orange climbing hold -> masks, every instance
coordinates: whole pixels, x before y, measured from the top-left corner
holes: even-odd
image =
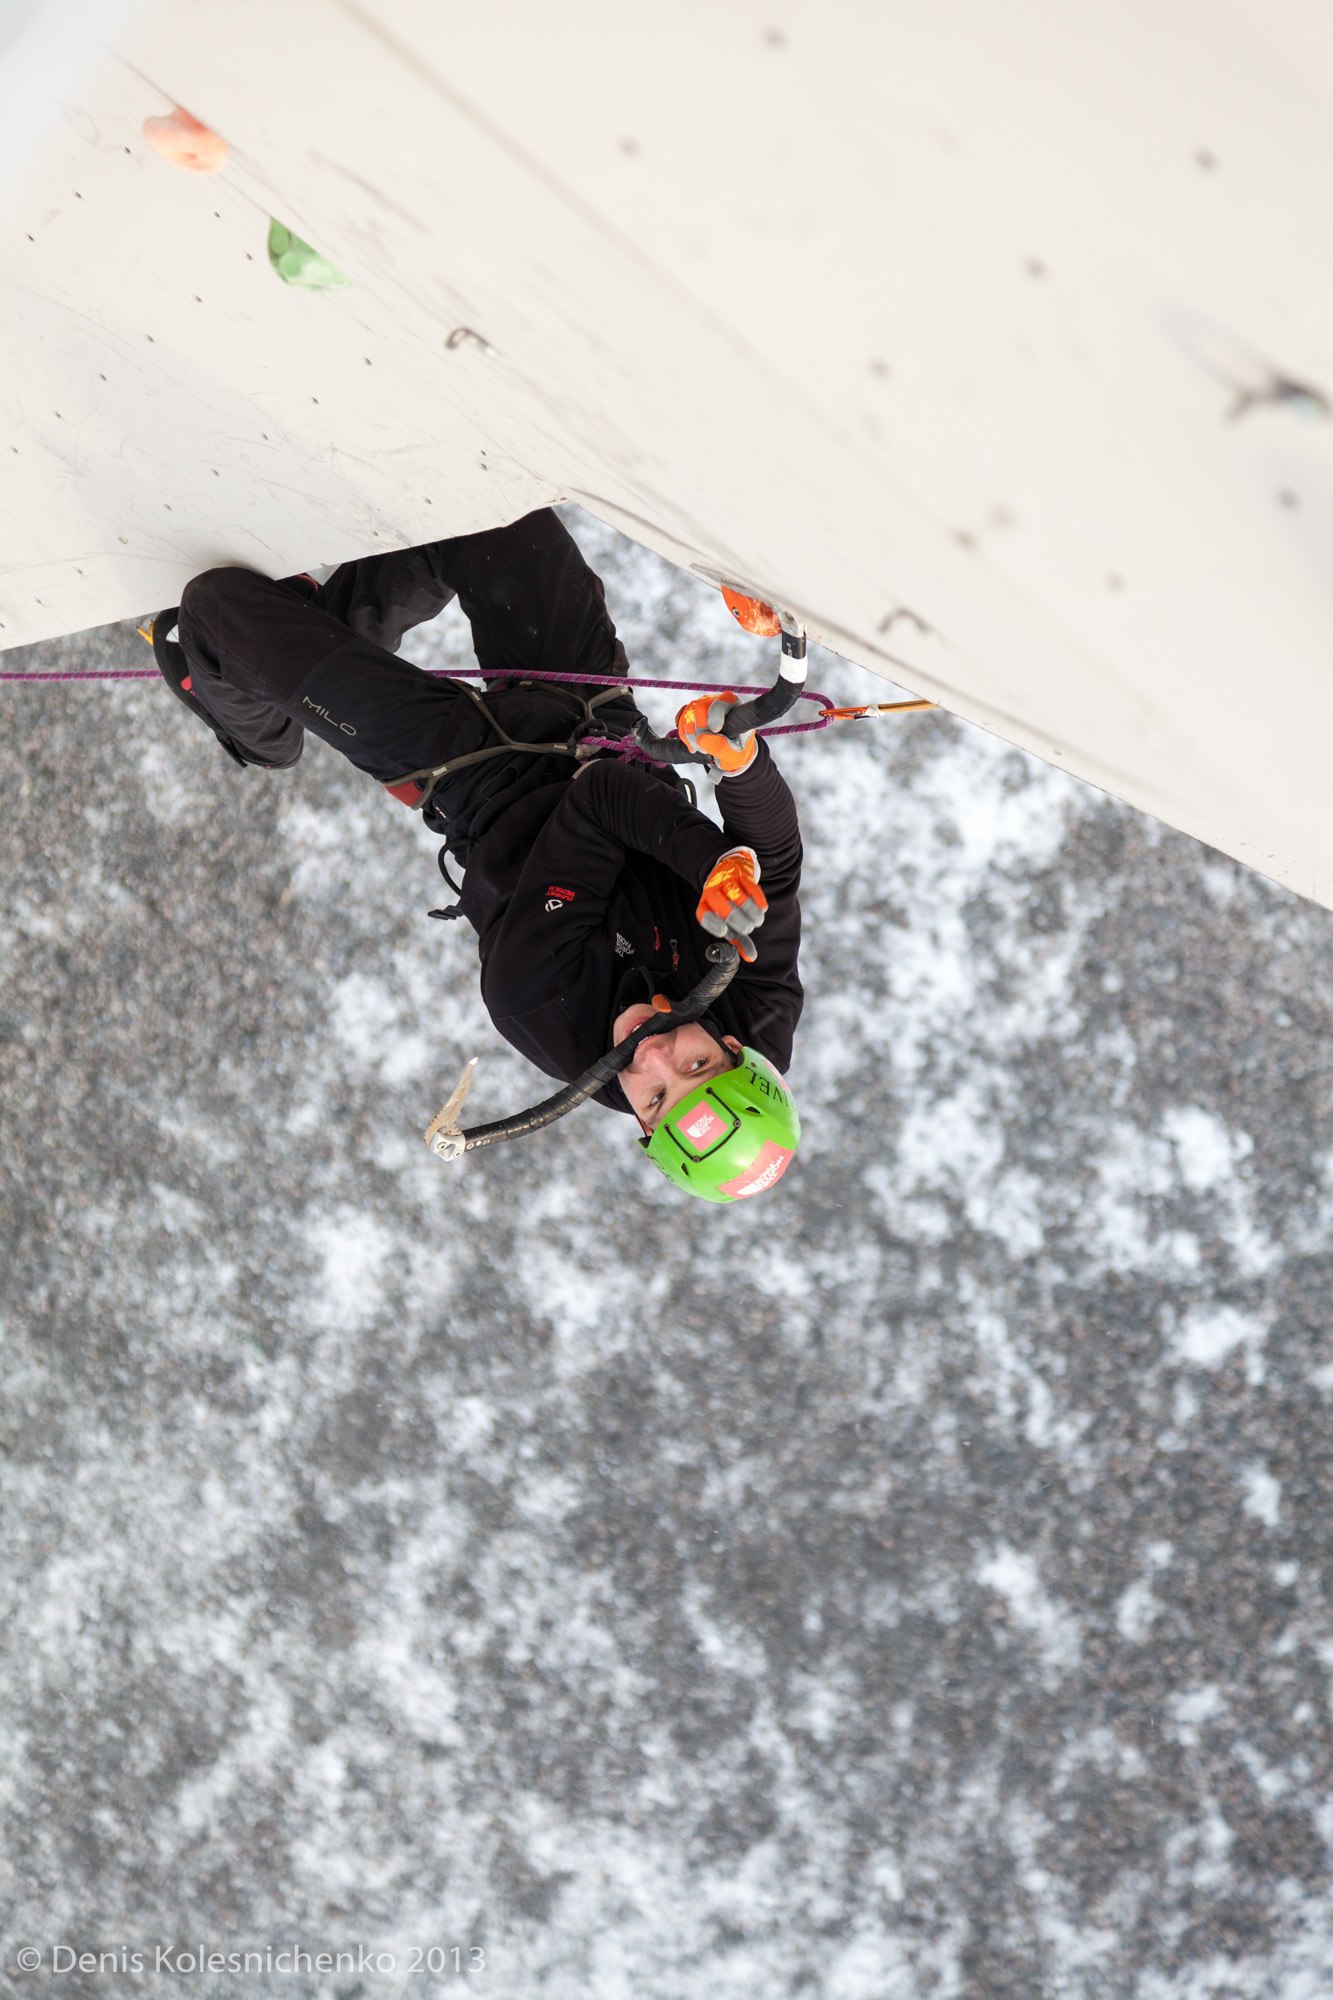
[[[166,160],[191,172],[203,174],[215,173],[225,165],[229,151],[227,142],[178,105],[168,116],[146,118],[141,131],[147,143]]]
[[[733,615],[745,630],[754,634],[768,637],[777,636],[781,630],[780,616],[771,606],[756,598],[748,596],[733,588],[723,585],[722,591],[723,598]]]

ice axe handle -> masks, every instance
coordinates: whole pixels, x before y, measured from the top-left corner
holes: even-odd
[[[699,1019],[730,983],[740,965],[739,953],[729,940],[706,947],[707,972],[690,993],[667,1013],[655,1012],[620,1043],[599,1057],[580,1077],[526,1112],[463,1130],[458,1124],[458,1114],[472,1074],[469,1064],[448,1103],[427,1128],[427,1143],[436,1157],[449,1162],[459,1160],[469,1151],[540,1130],[587,1100],[630,1066],[640,1042]]]
[[[807,671],[806,642],[804,631],[798,627],[789,628],[785,622],[782,633],[779,674],[772,686],[750,701],[730,705],[719,733],[731,741],[738,741],[751,731],[777,721],[793,707],[803,693]],[[682,763],[697,761],[696,755],[674,735],[662,737],[655,735],[646,719],[640,718],[633,730],[635,741],[646,753],[663,762]]]

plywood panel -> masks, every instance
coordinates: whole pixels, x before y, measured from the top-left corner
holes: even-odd
[[[1333,289],[1316,249],[1333,192],[1333,33],[1306,7],[1061,5],[813,5],[440,5],[437,0],[290,0],[279,13],[239,0],[222,12],[156,0],[133,9],[12,192],[3,258],[5,347],[20,363],[0,392],[0,641],[10,644],[166,602],[204,562],[241,559],[277,571],[507,517],[565,493],[677,560],[776,592],[835,646],[1325,902],[1333,900],[1333,843],[1321,797],[1333,713],[1330,434],[1323,410]],[[139,124],[177,99],[228,136],[233,160],[216,180],[191,180],[145,151]],[[279,285],[262,253],[270,213],[301,231],[349,275],[348,291],[307,296]],[[1310,386],[1304,401],[1268,394],[1278,377]]]

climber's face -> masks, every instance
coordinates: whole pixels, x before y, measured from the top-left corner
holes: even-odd
[[[711,1033],[698,1023],[687,1023],[672,1031],[645,1039],[636,1050],[632,1064],[618,1076],[621,1088],[646,1133],[651,1133],[661,1119],[690,1089],[731,1067],[728,1056]],[[616,1045],[656,1011],[650,1004],[636,1003],[617,1016],[613,1029],[613,1040]],[[738,1055],[742,1046],[734,1037],[725,1037],[726,1048]]]

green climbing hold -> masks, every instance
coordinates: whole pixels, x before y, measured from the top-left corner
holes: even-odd
[[[273,269],[285,283],[301,288],[319,291],[346,288],[351,281],[315,249],[275,219],[271,219],[268,240],[268,256]]]

